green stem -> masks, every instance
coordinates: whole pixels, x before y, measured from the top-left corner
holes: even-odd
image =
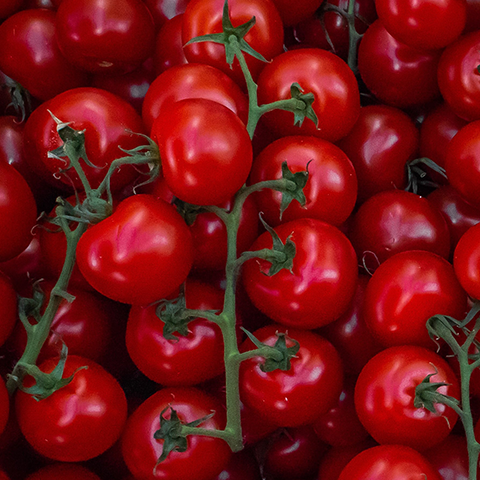
[[[357,52],[359,39],[362,37],[358,33],[355,26],[355,0],[349,0],[348,8],[347,13],[347,17],[349,29],[349,46],[347,62],[352,71],[356,74],[358,71]]]

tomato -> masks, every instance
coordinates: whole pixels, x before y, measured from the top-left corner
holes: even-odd
[[[323,2],[323,0],[303,0],[293,3],[288,0],[273,0],[273,1],[279,12],[285,26],[291,26],[296,24],[312,15],[320,6]]]
[[[432,349],[436,349],[436,344],[431,339],[426,328],[426,323],[429,318],[437,314],[447,315],[462,320],[467,307],[467,297],[456,277],[452,265],[443,258],[433,253],[419,250],[398,253],[388,259],[378,267],[368,284],[365,297],[364,312],[365,320],[371,331],[381,344],[387,347],[397,345],[417,345]]]
[[[311,329],[320,327],[329,323],[336,319],[347,309],[354,294],[357,281],[357,264],[354,251],[348,239],[336,228],[321,221],[310,219],[300,219],[277,226],[275,230],[283,243],[289,237],[295,243],[296,251],[291,272],[285,268],[272,276],[266,275],[270,268],[270,262],[254,259],[244,263],[243,278],[246,291],[256,307],[275,321],[290,327]],[[258,250],[272,247],[272,236],[266,231],[255,241],[250,250]]]
[[[480,194],[477,187],[480,180],[480,141],[478,137],[480,130],[480,120],[468,124],[459,131],[451,141],[448,147],[445,165],[446,172],[451,185],[470,203],[477,208],[480,207]]]
[[[191,235],[186,224],[173,206],[161,200],[145,194],[140,194],[125,199],[111,216],[89,228],[79,241],[76,253],[77,263],[82,274],[95,289],[109,298],[125,303],[137,305],[146,305],[167,297],[184,281],[192,265],[193,252]]]
[[[125,424],[127,413],[127,405],[124,392],[116,380],[103,368],[91,360],[69,354],[63,375],[65,379],[83,365],[89,368],[77,371],[72,382],[45,399],[38,401],[25,392],[18,392],[15,399],[15,409],[20,428],[27,441],[41,454],[48,458],[60,461],[76,462],[90,459],[99,455],[112,446],[119,437]],[[51,372],[59,359],[48,359],[38,367],[43,371]]]
[[[0,242],[0,261],[10,260],[20,254],[29,244],[32,238],[31,231],[36,222],[37,213],[37,209],[34,197],[27,183],[18,171],[13,167],[0,161],[0,229],[7,234],[2,235]]]
[[[315,99],[312,107],[318,118],[318,128],[310,119],[306,119],[300,127],[294,125],[294,115],[290,112],[276,110],[268,113],[263,118],[266,125],[274,132],[277,137],[289,135],[313,135],[328,141],[334,142],[347,135],[357,120],[360,109],[360,100],[357,82],[353,73],[345,62],[333,54],[324,50],[318,49],[306,48],[286,52],[278,56],[264,68],[258,80],[258,100],[261,105],[290,98],[290,88],[293,83],[298,83],[305,93],[313,93]]]
[[[214,411],[215,415],[201,424],[201,428],[214,429],[222,429],[225,425],[224,410],[218,401],[200,390],[193,388],[166,388],[158,391],[142,403],[129,418],[123,434],[122,443],[123,457],[132,474],[137,478],[148,480],[160,479],[165,480],[190,480],[194,471],[196,480],[210,480],[220,473],[226,466],[231,456],[231,452],[227,444],[221,439],[204,436],[191,435],[187,437],[188,446],[186,452],[173,452],[161,463],[155,467],[157,461],[161,454],[163,441],[154,439],[154,434],[160,427],[160,413],[168,407],[175,409],[180,420],[185,423],[191,422],[209,415]],[[166,411],[163,417],[170,418],[170,412]]]
[[[0,434],[3,432],[7,424],[9,416],[9,406],[10,404],[9,395],[4,382],[0,376]]]
[[[79,88],[65,92],[44,103],[34,111],[27,121],[24,132],[26,158],[32,169],[44,179],[58,188],[71,188],[72,182],[76,188],[82,191],[83,187],[77,174],[71,170],[68,171],[68,179],[61,175],[55,178],[59,171],[65,168],[65,160],[49,157],[47,153],[60,146],[62,142],[56,131],[56,124],[48,111],[49,110],[58,118],[65,122],[71,122],[71,127],[77,130],[85,130],[85,148],[90,161],[101,168],[88,167],[82,160],[81,165],[92,187],[97,188],[106,173],[106,168],[116,159],[124,155],[118,147],[129,150],[144,144],[145,139],[128,132],[145,133],[141,118],[127,102],[104,90],[92,88]],[[112,175],[111,184],[113,190],[118,190],[135,179],[139,174],[132,166],[123,166]]]
[[[380,100],[389,105],[401,108],[424,104],[436,98],[440,94],[437,82],[437,68],[441,51],[421,51],[400,42],[388,33],[381,21],[377,20],[367,30],[360,43],[358,55],[358,66],[361,77],[368,89]]]
[[[158,143],[164,176],[168,186],[175,196],[188,203],[199,205],[216,205],[228,200],[240,189],[247,179],[252,163],[252,145],[246,128],[238,116],[225,106],[211,100],[200,98],[191,98],[176,102],[169,110],[169,116],[159,116],[152,126],[152,138]]]
[[[24,0],[5,0],[2,4],[0,8],[0,19],[5,19],[12,15],[19,10],[23,6]]]
[[[387,478],[390,480],[408,480],[416,478],[425,478],[429,480],[442,480],[434,467],[429,463],[425,457],[413,449],[399,445],[382,445],[365,450],[352,459],[344,469],[337,480],[384,480]]]
[[[6,473],[2,470],[0,470],[0,480],[10,480],[10,476],[9,478]]]
[[[1,311],[0,334],[0,346],[4,344],[7,339],[10,335],[17,319],[17,296],[11,282],[7,276],[0,271],[0,299]]]
[[[261,480],[259,465],[254,455],[254,453],[249,450],[243,450],[232,455],[229,463],[222,472],[221,472],[211,480]]]
[[[388,32],[399,41],[419,50],[428,50],[441,49],[454,41],[463,31],[466,21],[466,0],[425,0],[420,3],[414,0],[375,0],[378,15]]]
[[[424,380],[427,375],[434,374],[431,378],[430,382],[443,382],[448,385],[439,387],[438,392],[458,399],[460,394],[459,383],[453,371],[444,359],[431,351],[421,347],[405,345],[387,348],[378,354],[368,362],[358,377],[355,390],[355,406],[360,420],[371,436],[381,444],[397,444],[411,447],[420,451],[425,450],[440,442],[449,435],[457,420],[457,413],[445,405],[435,403],[436,413],[432,413],[424,408],[414,408],[415,387]]]
[[[154,20],[155,25],[158,31],[162,27],[171,19],[179,15],[184,13],[186,7],[190,0],[144,0],[144,2],[148,8]]]
[[[30,9],[16,13],[3,22],[0,27],[0,68],[4,73],[18,82],[34,96],[41,100],[47,100],[69,89],[88,85],[89,76],[74,66],[62,55],[57,45],[55,37],[56,30],[55,19],[55,12],[45,9]]]
[[[279,426],[294,427],[309,424],[332,407],[338,399],[342,388],[343,378],[343,369],[340,357],[334,347],[322,337],[312,332],[288,328],[287,348],[294,345],[292,338],[300,344],[300,349],[291,362],[291,367],[288,371],[279,370],[265,372],[260,368],[264,361],[263,357],[258,356],[242,362],[240,368],[240,393],[243,402],[259,413],[269,422]],[[277,332],[286,333],[287,327],[273,324],[257,330],[252,333],[261,342],[273,347],[277,340]],[[248,338],[240,347],[241,351],[253,350],[253,343]]]
[[[299,202],[293,201],[285,211],[280,219],[281,192],[266,189],[254,194],[259,211],[263,212],[263,218],[269,225],[274,226],[299,218],[314,218],[338,226],[350,216],[356,201],[357,181],[355,170],[348,158],[338,147],[327,141],[315,137],[303,136],[293,136],[281,138],[270,144],[255,158],[249,180],[251,184],[263,181],[282,178],[282,163],[286,161],[289,168],[293,173],[308,170],[309,175],[307,183],[303,191],[306,197],[306,206],[301,206]]]
[[[100,477],[81,465],[77,464],[63,464],[59,463],[46,466],[29,475],[25,480],[100,480]]]
[[[468,121],[480,120],[480,77],[477,68],[480,63],[480,32],[476,31],[461,37],[446,48],[442,54],[440,60],[438,67],[438,84],[443,97],[446,102],[458,116]]]
[[[480,223],[469,229],[460,239],[454,252],[454,267],[456,275],[462,286],[471,297],[475,299],[480,299]]]
[[[365,261],[368,268],[374,269],[382,262],[399,252],[410,250],[427,250],[447,258],[450,250],[450,242],[447,224],[439,211],[429,203],[427,199],[408,192],[397,190],[389,190],[374,195],[361,206],[355,215],[349,233],[349,237],[357,253],[360,262]]]
[[[63,0],[57,11],[56,20],[56,37],[58,45],[63,55],[71,61],[77,67],[93,72],[125,73],[133,70],[145,61],[152,53],[155,34],[155,29],[152,17],[146,5],[139,0]]]
[[[192,98],[202,98],[214,101],[223,105],[239,116],[243,123],[247,124],[248,108],[248,102],[246,97],[239,87],[223,72],[211,66],[199,64],[188,64],[186,65],[173,66],[155,79],[147,93],[144,102],[142,115],[147,129],[151,130],[154,121],[160,117],[167,117],[171,115],[170,111],[174,103],[181,100]]]
[[[250,21],[254,16],[256,21],[255,25],[244,37],[245,41],[268,61],[272,59],[283,51],[283,24],[279,13],[272,0],[229,0],[229,10],[231,21],[234,27]],[[222,32],[222,16],[224,0],[190,0],[184,14],[182,33],[182,40],[184,45],[195,37],[207,34]],[[236,58],[233,64],[233,69],[226,63],[225,50],[223,45],[210,42],[188,44],[184,48],[185,55],[189,63],[203,63],[214,66],[233,78],[240,85],[244,85],[244,77]],[[265,63],[245,53],[246,62],[254,80],[256,80]]]
[[[463,33],[466,33],[477,30],[480,19],[480,2],[477,0],[466,0],[467,6],[467,20],[465,29]]]
[[[419,141],[419,135],[414,123],[405,113],[398,109],[383,105],[372,105],[361,108],[358,120],[348,135],[338,142],[338,146],[345,152],[355,168],[358,180],[358,200],[360,204],[380,191],[405,188],[407,181],[406,163],[416,157]]]

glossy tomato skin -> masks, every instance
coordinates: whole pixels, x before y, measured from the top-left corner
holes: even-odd
[[[386,347],[397,345],[416,345],[432,349],[438,348],[430,337],[426,327],[427,320],[434,315],[440,314],[462,319],[467,308],[467,297],[456,277],[452,265],[443,258],[431,252],[414,250],[399,253],[388,259],[378,267],[367,286],[363,313],[368,326],[378,341]]]
[[[79,367],[88,366],[88,368],[77,371],[72,382],[40,402],[24,392],[16,393],[15,408],[20,428],[27,441],[41,454],[48,458],[60,461],[73,462],[85,461],[99,455],[113,445],[122,432],[127,416],[127,404],[125,394],[116,380],[103,368],[91,360],[78,356],[68,355],[63,377],[71,376]],[[45,361],[38,368],[46,372],[52,371],[58,360],[54,358]]]
[[[292,26],[309,17],[318,9],[323,2],[323,0],[302,0],[294,4],[288,0],[273,0],[273,1],[279,12],[285,26]]]
[[[249,174],[253,158],[251,141],[245,126],[238,116],[225,106],[211,100],[200,98],[191,98],[176,102],[170,109],[168,116],[161,116],[153,123],[151,136],[158,143],[162,164],[163,174],[170,189],[176,197],[188,203],[199,205],[216,205],[228,200],[243,186]]]
[[[471,297],[475,299],[480,299],[480,223],[469,229],[460,239],[454,253],[454,266],[455,272],[462,286]]]
[[[142,117],[148,130],[151,130],[154,121],[161,116],[169,117],[171,108],[175,102],[190,98],[202,98],[214,101],[223,105],[239,116],[243,123],[247,124],[248,114],[248,102],[246,96],[230,77],[217,68],[201,64],[189,64],[185,65],[173,66],[155,79],[146,95],[142,111]]]
[[[125,199],[111,216],[89,228],[79,241],[76,254],[80,271],[91,285],[98,291],[107,297],[120,302],[138,305],[147,305],[153,302],[167,297],[184,281],[192,265],[193,251],[191,235],[186,224],[173,206],[161,200],[145,194],[140,194]]]
[[[100,477],[86,468],[78,464],[65,464],[59,463],[45,466],[41,468],[27,477],[26,480],[100,480]]]
[[[23,6],[24,0],[7,0],[2,3],[2,5],[0,8],[0,19],[5,19],[12,15],[19,10]]]
[[[272,59],[283,51],[283,24],[279,13],[272,0],[230,0],[229,5],[230,18],[234,27],[250,21],[253,16],[256,20],[256,24],[245,36],[245,41],[268,61]],[[182,33],[182,40],[184,45],[195,37],[207,34],[222,32],[222,25],[223,0],[190,0],[184,14]],[[240,85],[244,85],[244,78],[237,60],[235,58],[233,71],[226,62],[224,46],[211,42],[187,44],[184,49],[186,57],[189,63],[203,63],[214,66],[233,78]],[[254,80],[258,79],[258,75],[266,64],[249,55],[245,55],[247,64]]]
[[[480,32],[476,31],[463,36],[446,48],[441,57],[438,67],[438,82],[440,90],[445,101],[458,116],[468,121],[480,120],[480,78],[476,68],[480,63]]]
[[[9,416],[10,404],[9,395],[7,390],[5,384],[4,380],[0,376],[0,430],[0,434],[3,433],[8,421]]]
[[[338,142],[338,146],[346,153],[354,166],[358,181],[358,202],[361,203],[380,191],[395,189],[403,189],[407,182],[406,165],[408,161],[414,159],[418,149],[419,141],[419,133],[410,117],[400,110],[393,107],[382,105],[371,105],[362,108],[358,119],[353,128],[348,135]]]
[[[445,165],[446,172],[450,183],[469,203],[478,208],[480,207],[480,194],[478,190],[478,186],[480,179],[480,141],[478,136],[480,132],[480,119],[468,124],[459,131],[452,140],[448,147]]]
[[[71,122],[71,127],[77,130],[85,130],[85,148],[90,161],[99,168],[88,167],[82,160],[80,162],[92,187],[98,187],[112,161],[123,156],[118,146],[128,150],[144,144],[145,140],[139,136],[127,132],[146,133],[141,118],[126,101],[104,90],[89,87],[69,90],[44,103],[35,110],[27,121],[24,132],[26,158],[32,169],[47,181],[58,188],[71,189],[71,181],[61,175],[56,179],[52,176],[65,167],[65,161],[48,157],[48,152],[58,148],[62,142],[56,131],[56,124],[48,111],[49,110],[58,118],[65,122]],[[111,186],[113,190],[118,190],[132,181],[138,176],[138,172],[131,166],[123,166],[112,175]],[[78,190],[84,189],[77,174],[69,169],[68,175]]]
[[[253,194],[259,210],[263,213],[263,218],[269,225],[273,226],[300,218],[314,218],[337,226],[343,223],[350,215],[356,202],[357,180],[355,170],[348,158],[337,146],[325,140],[308,136],[292,136],[279,139],[270,144],[255,158],[249,178],[249,183],[253,184],[263,181],[282,178],[282,163],[286,161],[289,168],[293,173],[308,170],[308,181],[303,191],[306,197],[306,204],[302,207],[298,201],[293,201],[285,211],[280,220],[280,210],[282,193],[268,189]]]
[[[174,333],[177,339],[171,340],[165,339],[163,335],[163,322],[156,314],[156,305],[145,307],[133,306],[130,312],[127,328],[126,339],[127,348],[132,359],[137,366],[147,377],[164,386],[189,386],[198,384],[221,374],[224,369],[224,357],[223,340],[220,328],[215,324],[205,319],[197,318],[188,323],[188,335],[184,336]],[[222,310],[224,292],[212,285],[195,280],[188,279],[185,285],[185,292],[186,308],[201,310]]]
[[[69,89],[89,85],[89,76],[71,64],[61,53],[57,45],[55,37],[56,30],[55,19],[55,12],[45,9],[29,9],[17,13],[3,22],[0,27],[0,70],[18,82],[34,96],[43,101],[47,100]]]
[[[279,55],[263,69],[258,80],[258,100],[261,105],[276,101],[291,98],[290,90],[292,83],[298,83],[305,93],[313,93],[315,98],[312,106],[319,120],[317,128],[310,119],[305,119],[301,127],[294,126],[294,113],[277,110],[265,114],[263,118],[268,128],[278,137],[289,135],[312,135],[333,142],[343,138],[352,128],[358,117],[360,109],[360,100],[357,82],[353,73],[345,62],[333,54],[324,50],[312,48],[306,48],[289,51]]]
[[[424,104],[436,98],[440,94],[437,82],[437,68],[441,51],[421,51],[403,44],[389,34],[380,20],[376,20],[367,30],[360,43],[358,57],[358,66],[361,77],[370,91],[379,99],[386,104],[400,108],[410,107]]]
[[[212,478],[212,480],[261,480],[260,472],[260,468],[253,452],[249,450],[242,450],[242,451],[234,453],[231,457],[229,464],[225,467],[223,471],[219,473],[217,477]]]
[[[439,2],[435,0],[429,0],[418,3],[414,0],[376,0],[375,4],[379,18],[393,37],[409,46],[422,50],[428,50],[441,49],[454,41],[463,31],[466,21],[466,0],[443,0]]]
[[[56,20],[56,39],[62,54],[78,67],[91,72],[99,72],[124,73],[134,70],[152,54],[155,32],[153,19],[146,5],[141,0],[63,0],[57,11]]]
[[[447,259],[450,249],[450,241],[447,224],[439,211],[429,204],[428,200],[412,193],[399,190],[391,190],[378,193],[365,202],[354,216],[349,233],[349,237],[357,253],[360,262],[367,261],[367,267],[374,268],[393,255],[402,251],[413,250],[428,250]]]
[[[171,19],[179,15],[184,13],[186,7],[190,0],[143,0],[152,15],[157,31],[163,26]]]
[[[296,252],[291,271],[284,269],[272,276],[264,275],[270,270],[270,263],[264,260],[250,260],[244,264],[243,279],[247,293],[256,307],[275,321],[290,327],[312,329],[328,324],[340,316],[347,308],[354,294],[357,282],[357,263],[354,251],[349,241],[337,228],[323,222],[311,219],[300,219],[277,226],[275,230],[284,243],[289,236],[296,246]],[[265,232],[255,242],[250,249],[255,251],[264,248],[272,248],[272,239],[269,233]]]
[[[225,427],[225,419],[222,406],[216,399],[195,388],[166,388],[158,391],[141,404],[129,418],[122,439],[122,446],[123,458],[134,477],[146,480],[164,479],[190,480],[194,470],[196,480],[210,480],[220,473],[227,464],[231,456],[231,452],[228,446],[223,440],[204,436],[191,435],[187,437],[188,447],[185,453],[173,452],[159,465],[154,469],[156,463],[162,452],[162,441],[154,439],[154,434],[160,427],[159,414],[168,406],[175,409],[181,421],[187,423],[201,418],[215,411],[215,416],[201,424],[202,428],[220,429]],[[170,412],[165,412],[165,418],[169,418]]]
[[[387,478],[390,480],[409,480],[415,478],[428,478],[428,480],[442,480],[436,469],[431,465],[423,455],[411,448],[399,445],[380,445],[382,446],[373,447],[362,452],[352,459],[344,469],[337,480],[384,480]]]
[[[288,328],[288,338],[296,340],[301,346],[295,357],[291,359],[291,367],[288,371],[277,370],[270,372],[263,372],[260,367],[265,360],[260,356],[242,362],[240,369],[240,392],[242,401],[258,412],[269,422],[279,426],[292,427],[309,424],[332,407],[338,399],[343,385],[343,369],[340,357],[334,347],[322,337],[312,332]],[[253,332],[254,336],[263,343],[273,346],[277,340],[276,332],[287,333],[287,327],[272,324]],[[240,351],[248,351],[255,347],[248,338],[240,347]],[[294,346],[293,341],[287,339],[287,346]]]
[[[32,238],[31,231],[36,222],[37,212],[37,208],[35,200],[28,184],[18,171],[12,166],[8,164],[0,162],[0,227],[4,233],[1,238],[0,243],[0,261],[7,261],[19,255],[29,244]]]
[[[440,442],[449,435],[457,420],[457,414],[450,408],[442,404],[435,404],[437,413],[430,412],[424,408],[418,409],[414,407],[415,388],[427,375],[434,374],[431,378],[430,382],[443,382],[449,385],[438,389],[440,393],[459,398],[459,383],[453,371],[444,359],[431,351],[421,347],[406,345],[387,348],[369,361],[358,377],[355,390],[355,406],[360,420],[371,436],[381,444],[397,444],[411,447],[421,452]]]

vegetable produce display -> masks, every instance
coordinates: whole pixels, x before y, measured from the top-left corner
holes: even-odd
[[[0,17],[0,480],[478,480],[480,465],[480,0],[1,0]]]

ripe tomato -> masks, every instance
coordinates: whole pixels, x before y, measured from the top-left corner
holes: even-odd
[[[399,445],[382,445],[365,450],[352,459],[344,469],[337,480],[386,480],[410,480],[416,478],[424,478],[430,480],[441,480],[441,477],[437,471],[427,460],[423,455],[411,448]]]
[[[171,452],[167,458],[155,468],[155,465],[162,452],[163,441],[154,438],[154,434],[160,427],[160,413],[168,407],[175,409],[180,420],[185,423],[191,422],[209,415],[214,411],[215,415],[201,424],[201,428],[219,429],[224,428],[225,424],[224,410],[218,401],[200,390],[193,388],[166,388],[158,391],[141,404],[128,419],[122,438],[122,447],[123,457],[129,469],[135,478],[141,478],[145,480],[190,480],[194,471],[196,480],[210,480],[220,473],[227,464],[231,456],[231,452],[227,444],[221,439],[204,436],[191,435],[187,437],[188,446],[186,452]],[[171,412],[167,411],[163,416],[168,419]]]
[[[272,0],[230,0],[229,5],[230,18],[234,27],[244,24],[255,17],[256,23],[253,27],[245,36],[245,41],[268,61],[272,59],[283,51],[283,24],[279,13]],[[183,45],[195,37],[207,34],[218,33],[222,31],[222,16],[224,0],[190,0],[184,14],[182,32]],[[202,63],[214,66],[233,78],[240,85],[244,85],[244,78],[237,59],[234,60],[233,69],[226,63],[225,50],[224,46],[213,42],[192,43],[184,47],[185,55],[189,63]],[[256,80],[265,63],[249,55],[245,55],[246,61],[254,80]]]
[[[292,26],[309,17],[318,9],[323,2],[323,0],[303,0],[293,3],[289,0],[273,0],[273,1],[279,12],[285,26]]]
[[[144,62],[152,54],[155,35],[155,29],[152,17],[146,5],[141,0],[63,0],[57,11],[56,20],[56,37],[58,45],[63,55],[76,66],[87,71],[96,72],[126,73],[133,70]]]
[[[18,82],[34,96],[41,100],[47,100],[69,89],[88,85],[89,76],[71,64],[61,53],[57,45],[55,37],[56,30],[55,21],[55,12],[45,9],[30,9],[19,12],[5,20],[0,27],[0,70]]]
[[[9,395],[4,382],[0,376],[0,434],[3,432],[7,424],[9,416],[10,404]]]
[[[12,166],[6,163],[0,162],[0,228],[5,234],[1,236],[0,245],[0,261],[10,260],[20,254],[29,244],[32,238],[31,231],[36,222],[37,213],[37,209],[34,197],[27,183],[18,171]]]
[[[431,378],[431,382],[443,382],[448,384],[437,389],[441,393],[458,399],[460,394],[459,383],[452,369],[444,359],[431,351],[421,347],[405,346],[389,347],[378,354],[368,362],[358,377],[355,390],[355,406],[360,420],[371,436],[380,444],[397,444],[411,447],[420,451],[425,450],[440,442],[449,435],[457,420],[457,412],[442,404],[435,404],[436,414],[424,408],[418,409],[414,407],[415,387],[424,380],[427,375],[434,374]]]
[[[143,0],[152,15],[157,31],[167,22],[174,17],[184,13],[186,7],[190,0]]]
[[[357,281],[357,263],[354,251],[348,239],[336,228],[326,223],[312,219],[300,219],[277,226],[275,230],[283,243],[289,236],[296,246],[296,253],[293,261],[292,272],[284,269],[272,276],[266,275],[270,268],[270,263],[264,260],[253,259],[246,262],[243,271],[243,279],[246,291],[256,307],[272,319],[289,327],[313,329],[328,324],[339,317],[347,308],[354,294]],[[253,251],[272,247],[272,238],[269,232],[264,232],[251,247]]]
[[[175,196],[188,203],[199,205],[217,205],[230,199],[244,184],[249,174],[252,162],[252,145],[246,128],[238,116],[225,106],[211,100],[200,98],[192,98],[176,102],[169,110],[169,114],[161,116],[153,123],[151,137],[158,143],[164,176],[168,186]]]
[[[279,370],[264,372],[261,368],[265,358],[258,356],[242,362],[240,369],[240,391],[242,400],[270,423],[280,426],[294,427],[311,423],[335,405],[341,392],[343,381],[343,369],[340,357],[334,347],[327,340],[313,332],[288,328],[287,348],[294,345],[291,339],[296,340],[300,345],[299,351],[291,361],[291,368],[286,371]],[[261,342],[271,346],[275,345],[277,338],[276,332],[287,332],[287,327],[272,324],[255,331],[253,335]],[[255,346],[248,338],[240,347],[241,352],[251,350]]]
[[[35,400],[31,395],[18,391],[15,401],[15,410],[20,428],[27,441],[41,454],[48,458],[60,461],[75,462],[84,461],[98,456],[114,444],[122,432],[127,417],[127,404],[124,392],[116,380],[103,368],[91,360],[79,356],[69,355],[65,364],[64,379],[84,365],[89,368],[77,371],[71,383],[57,391],[47,398],[40,401]],[[51,372],[56,365],[58,359],[48,359],[38,367],[43,371]]]
[[[337,226],[343,223],[350,215],[356,202],[357,180],[355,169],[347,157],[338,147],[327,141],[315,137],[305,136],[293,136],[282,138],[271,143],[255,158],[249,180],[251,184],[263,181],[282,178],[282,163],[286,161],[290,170],[294,173],[308,169],[309,174],[308,181],[303,191],[306,197],[306,204],[302,207],[299,202],[293,201],[284,212],[280,221],[281,192],[266,189],[254,194],[258,209],[264,214],[263,218],[269,225],[274,226],[299,218],[314,218]]]
[[[23,6],[24,0],[4,0],[0,8],[0,18],[2,19],[6,19],[17,11]]]
[[[145,194],[140,194],[125,199],[110,217],[89,228],[79,241],[76,253],[77,263],[82,274],[95,289],[109,298],[125,303],[137,305],[146,305],[167,297],[184,281],[190,270],[193,259],[193,249],[190,231],[174,207],[164,201]]]
[[[223,471],[219,473],[217,477],[212,478],[211,480],[261,480],[260,472],[260,468],[253,452],[249,450],[243,450],[233,454],[228,464]]]
[[[69,90],[40,105],[32,114],[27,121],[24,132],[26,158],[32,169],[45,180],[58,188],[71,188],[72,181],[76,189],[83,190],[79,177],[72,169],[68,171],[68,179],[61,175],[57,179],[53,176],[66,167],[65,159],[58,159],[47,156],[49,152],[63,144],[56,130],[56,124],[48,111],[49,110],[58,118],[65,122],[71,122],[71,127],[77,130],[85,130],[85,148],[90,161],[99,168],[87,166],[82,160],[81,165],[92,187],[98,187],[112,161],[125,155],[119,150],[119,146],[128,150],[144,144],[145,140],[139,136],[128,132],[145,133],[141,118],[127,102],[104,90],[88,87]],[[132,166],[122,166],[112,175],[111,184],[113,190],[118,190],[134,180],[139,174]]]
[[[275,110],[264,115],[263,119],[268,127],[274,132],[277,137],[289,135],[312,135],[333,142],[337,141],[347,135],[358,118],[360,107],[360,100],[357,82],[353,73],[345,62],[333,54],[324,50],[311,48],[306,48],[289,51],[279,55],[263,69],[258,80],[258,100],[261,105],[290,98],[290,88],[293,83],[298,83],[305,93],[313,93],[315,98],[312,107],[318,118],[318,129],[311,120],[306,119],[300,127],[294,125],[294,115],[290,112]]]
[[[461,320],[467,308],[467,297],[456,277],[452,265],[443,258],[431,252],[413,250],[396,254],[380,265],[371,278],[366,289],[365,301],[363,314],[366,322],[373,335],[385,346],[404,345],[416,345],[435,350],[436,345],[430,337],[426,328],[426,321],[435,314],[448,315]]]
[[[460,239],[454,252],[454,266],[455,272],[462,286],[471,297],[475,299],[480,299],[480,223],[469,229]]]
[[[63,464],[59,463],[59,464],[48,465],[29,475],[25,480],[100,480],[100,477],[81,465],[77,464]]]

